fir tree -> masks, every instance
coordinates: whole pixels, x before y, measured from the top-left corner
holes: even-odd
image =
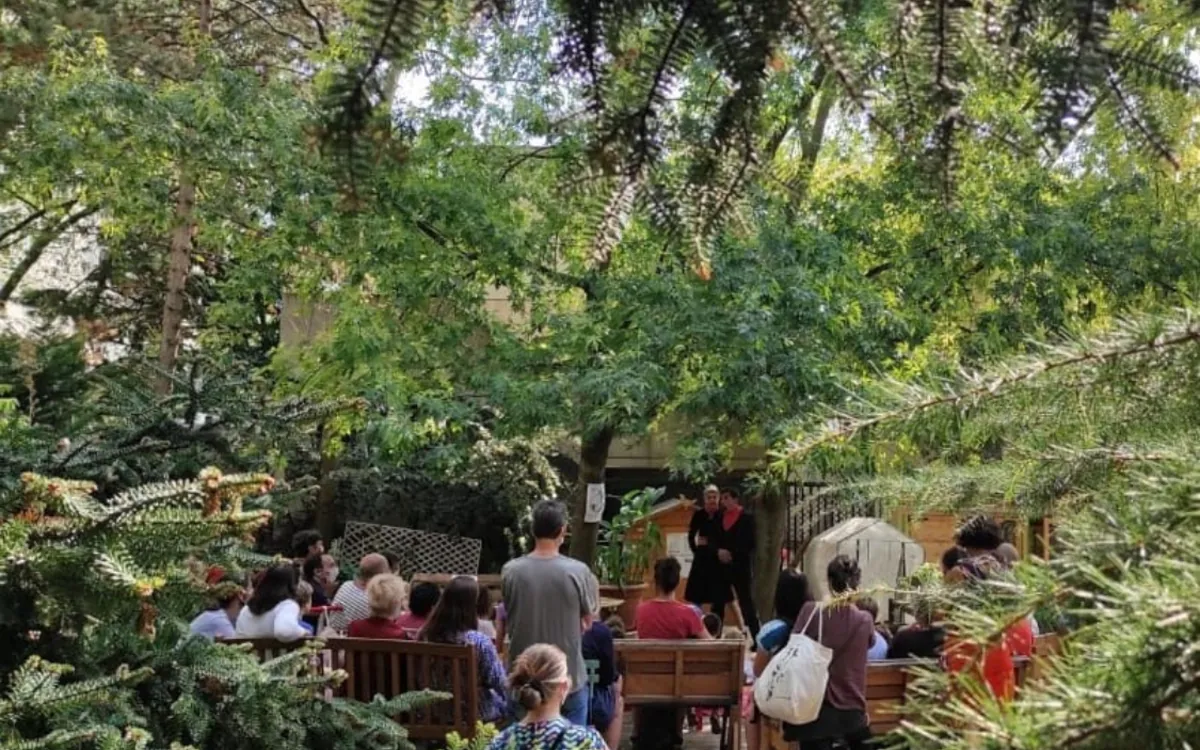
[[[8,691],[0,703],[0,748],[94,747],[99,748],[183,747],[258,748],[408,748],[404,729],[389,718],[436,695],[419,694],[366,705],[324,698],[344,677],[344,673],[317,675],[309,668],[320,645],[314,644],[261,665],[248,651],[187,636],[187,623],[215,591],[202,576],[205,566],[218,565],[232,572],[267,562],[242,546],[271,516],[260,504],[274,481],[262,474],[225,474],[211,467],[192,480],[143,485],[102,502],[92,497],[93,484],[25,474],[0,519],[0,670],[7,675]]]
[[[1018,566],[1015,575],[968,587],[925,588],[921,594],[965,637],[980,643],[995,642],[1010,625],[1036,611],[1045,630],[1069,622],[1065,653],[1051,661],[1047,677],[1025,685],[1014,704],[1002,708],[973,687],[934,671],[924,677],[896,744],[915,748],[1150,749],[1195,747],[1200,735],[1200,603],[1200,491],[1195,428],[1200,409],[1200,330],[1194,309],[1124,321],[1105,333],[1040,348],[1036,355],[983,372],[923,386],[891,383],[816,424],[787,448],[781,465],[805,461],[849,477],[836,491],[879,498],[920,510],[1012,507],[1031,515],[1054,514],[1057,542],[1051,560]]]

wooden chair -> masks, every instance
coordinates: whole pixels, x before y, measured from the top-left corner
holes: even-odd
[[[873,662],[868,664],[866,697],[872,735],[878,737],[897,729],[900,725],[909,685],[914,681],[919,667],[930,664],[920,659]],[[760,715],[760,750],[796,750],[796,743],[789,743],[784,739],[782,722]],[[1016,657],[1014,661],[1014,675],[1018,688],[1025,683],[1032,661],[1024,657]]]
[[[722,748],[741,749],[740,697],[744,679],[744,663],[745,645],[742,641],[722,640],[707,641],[643,640],[622,639],[615,642],[616,653],[623,673],[623,696],[626,707],[710,707],[727,709],[730,717],[722,736]]]
[[[324,674],[333,669],[343,669],[347,677],[335,695],[351,700],[369,702],[376,696],[392,698],[407,692],[426,690],[450,693],[454,698],[414,710],[396,717],[414,740],[441,741],[450,731],[456,731],[465,738],[473,737],[480,710],[478,659],[475,649],[469,645],[448,645],[409,641],[337,637],[325,639],[317,674]],[[233,639],[224,642],[229,644],[248,643],[261,660],[273,658],[300,646],[304,641],[286,643],[256,639]]]

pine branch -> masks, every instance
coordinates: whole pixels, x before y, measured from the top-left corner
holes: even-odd
[[[1081,341],[1074,345],[1061,348],[1051,360],[1032,359],[994,373],[964,374],[960,386],[934,392],[918,387],[903,388],[898,407],[867,416],[837,415],[822,429],[804,438],[789,442],[777,456],[777,465],[784,467],[798,463],[819,447],[850,439],[875,426],[912,419],[926,412],[949,406],[961,407],[980,403],[1055,372],[1119,361],[1190,345],[1200,341],[1200,323],[1196,322],[1190,309],[1184,309],[1163,323],[1163,332],[1147,340],[1138,326],[1141,321],[1126,321],[1115,334]]]
[[[1130,98],[1123,89],[1120,79],[1116,71],[1110,68],[1107,72],[1107,82],[1117,101],[1124,116],[1123,119],[1134,127],[1148,146],[1164,160],[1168,162],[1177,170],[1181,168],[1181,164],[1177,157],[1155,129],[1151,127],[1144,116],[1139,113]]]

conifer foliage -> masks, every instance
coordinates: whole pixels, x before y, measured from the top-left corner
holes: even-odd
[[[1193,308],[1121,321],[1106,332],[1041,347],[1037,354],[984,372],[921,385],[892,383],[815,423],[787,448],[784,462],[807,461],[848,478],[839,491],[876,498],[916,509],[970,510],[1008,507],[1032,516],[1053,515],[1057,539],[1050,560],[1017,567],[1017,578],[923,592],[965,638],[994,643],[1008,627],[1035,612],[1044,631],[1065,625],[1065,652],[1050,662],[1047,676],[1027,683],[1010,706],[1003,707],[937,672],[927,674],[896,743],[911,748],[1111,749],[1195,747],[1200,734],[1200,663],[1195,645],[1200,639],[1200,493],[1195,426],[1200,415],[1200,324]]]
[[[415,695],[369,705],[325,700],[326,692],[344,677],[341,673],[319,676],[309,671],[316,644],[260,665],[249,652],[188,637],[186,623],[223,584],[208,585],[201,572],[213,564],[233,573],[261,560],[241,546],[271,517],[267,510],[248,507],[272,489],[273,479],[261,474],[228,475],[209,467],[195,479],[144,485],[102,502],[92,497],[92,484],[25,474],[0,515],[0,673],[7,675],[7,691],[0,700],[0,748],[262,748],[396,748],[409,746],[403,728],[388,718],[431,696]]]

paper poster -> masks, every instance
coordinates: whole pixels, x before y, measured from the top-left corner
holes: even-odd
[[[687,533],[668,533],[666,537],[667,554],[677,559],[681,565],[681,577],[685,578],[689,577],[693,558],[693,553],[689,546]]]
[[[605,486],[602,482],[598,484],[588,484],[587,489],[585,515],[584,519],[585,523],[598,523],[602,520],[606,502]]]

